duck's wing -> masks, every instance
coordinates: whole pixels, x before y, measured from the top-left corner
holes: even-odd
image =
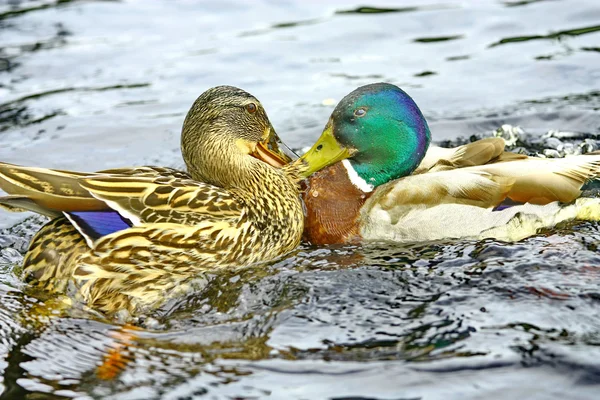
[[[251,234],[245,205],[227,191],[204,183],[173,178],[159,181],[149,178],[118,176],[97,176],[83,179],[82,185],[94,195],[135,223],[133,227],[98,238],[91,250],[79,259],[73,275],[87,304],[109,313],[121,309],[137,312],[153,308],[168,298],[188,291],[192,281],[205,273],[230,264],[224,264],[229,259],[257,261],[251,253],[254,244],[262,239]],[[144,222],[137,224],[136,219]]]
[[[156,223],[196,224],[202,221],[225,219],[236,220],[245,210],[230,193],[220,188],[192,180],[187,173],[169,168],[151,167],[142,167],[106,170],[95,173],[84,173],[0,164],[0,188],[11,194],[0,199],[0,205],[12,211],[34,211],[54,218],[64,214],[85,238],[89,246],[93,247],[96,240],[106,235],[134,226]]]
[[[102,170],[95,173],[94,175],[122,175],[139,177],[170,178],[184,179],[188,180],[192,179],[191,175],[184,171],[178,170],[173,168],[153,166],[142,166],[138,167],[117,168]]]
[[[424,174],[407,176],[379,187],[362,208],[362,212],[366,216],[375,210],[387,213],[391,221],[396,221],[403,215],[416,208],[428,208],[437,206],[441,204],[459,204],[470,205],[485,208],[493,208],[503,201],[512,188],[515,178],[494,175],[488,172],[467,168],[448,171],[435,172]]]
[[[594,154],[557,159],[531,158],[503,151],[500,147],[492,148],[498,141],[494,139],[481,148],[481,141],[472,143],[460,149],[445,149],[438,153],[438,158],[431,156],[428,168],[439,172],[428,172],[403,178],[379,187],[361,209],[361,234],[364,239],[402,241],[437,240],[447,238],[495,238],[503,240],[518,240],[536,233],[540,229],[553,227],[559,222],[575,219],[596,220],[600,218],[599,199],[577,199],[585,182],[600,175],[600,155]],[[498,212],[495,207],[507,198],[524,203],[536,203],[514,206]],[[559,202],[574,202],[563,207]]]
[[[0,188],[10,195],[0,199],[0,205],[12,211],[19,211],[28,210],[51,216],[59,215],[63,211],[84,211],[101,210],[107,208],[105,204],[91,196],[88,191],[81,187],[79,179],[89,174],[72,171],[67,171],[30,167],[26,167],[5,163],[0,163]]]
[[[5,163],[0,163],[0,188],[10,195],[0,198],[0,206],[11,211],[31,211],[52,217],[59,216],[62,212],[91,211],[110,210],[107,204],[96,198],[86,189],[81,184],[83,178],[101,175],[115,175],[134,176],[142,178],[153,178],[157,180],[174,178],[181,179],[192,179],[187,173],[170,168],[152,167],[139,167],[112,169],[91,173],[21,166]]]
[[[101,201],[130,221],[135,226],[144,224],[163,223],[171,223],[187,225],[194,225],[205,220],[237,219],[246,209],[234,195],[224,189],[200,182],[175,176],[163,175],[159,176],[121,175],[96,175],[80,179],[80,185],[96,199]]]
[[[101,238],[91,250],[78,260],[78,264],[73,273],[73,277],[86,304],[107,313],[112,313],[123,308],[133,314],[153,309],[169,298],[177,298],[180,294],[187,293],[195,280],[202,280],[205,274],[230,265],[222,263],[233,254],[240,254],[251,249],[251,245],[241,246],[240,237],[246,238],[244,229],[225,221],[204,221],[195,226],[184,226],[176,224],[160,223],[136,227]]]
[[[365,217],[373,210],[386,211],[394,221],[414,209],[434,207],[443,204],[458,204],[489,208],[495,207],[507,198],[523,203],[546,204],[556,201],[571,202],[581,194],[581,187],[587,181],[600,175],[600,155],[594,154],[558,159],[528,158],[515,161],[501,162],[479,166],[407,176],[379,187],[363,206]]]
[[[527,158],[527,156],[515,153],[505,152],[505,141],[501,138],[486,138],[454,148],[443,148],[435,146],[431,146],[428,150],[424,158],[413,174],[420,174],[428,172],[435,172],[481,165],[503,161],[513,161]]]
[[[581,195],[581,188],[588,180],[597,178],[600,174],[600,154],[591,154],[555,159],[548,159],[532,157],[514,161],[492,163],[476,167],[468,168],[491,174],[495,176],[514,179],[514,183],[507,196],[514,201],[525,203],[546,204],[554,201],[567,202],[572,202]]]

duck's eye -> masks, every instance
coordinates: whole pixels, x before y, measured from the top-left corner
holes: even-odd
[[[251,113],[251,114],[256,112],[257,111],[257,107],[256,104],[253,103],[249,103],[245,105],[245,108],[247,112]]]
[[[359,117],[364,117],[362,116],[366,115],[367,111],[366,109],[361,107],[361,108],[356,109],[354,112],[354,116]]]

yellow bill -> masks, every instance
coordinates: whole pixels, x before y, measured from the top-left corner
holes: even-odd
[[[320,137],[307,153],[299,158],[307,165],[307,169],[302,172],[302,177],[305,178],[322,169],[335,163],[343,160],[352,156],[353,150],[348,148],[342,147],[337,141],[333,135],[332,125],[330,121]]]

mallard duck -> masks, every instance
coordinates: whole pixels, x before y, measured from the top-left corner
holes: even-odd
[[[228,86],[221,86],[207,90],[193,104],[184,121],[181,139],[183,157],[189,173],[169,168],[147,167],[113,169],[92,173],[86,173],[20,166],[0,162],[0,187],[10,195],[0,198],[0,204],[13,211],[34,211],[53,218],[34,237],[24,260],[23,276],[26,281],[52,291],[74,294],[92,309],[111,314],[124,310],[130,314],[151,311],[180,294],[184,294],[202,273],[272,260],[295,248],[300,243],[304,216],[297,185],[302,163],[281,169],[275,168],[253,156],[275,162],[279,156],[268,148],[272,127],[260,102],[246,91]]]
[[[348,95],[336,106],[320,138],[302,158],[312,166],[305,174],[316,172],[307,182],[303,197],[306,209],[305,238],[313,244],[347,243],[365,240],[424,241],[454,238],[494,238],[508,241],[519,240],[565,220],[600,220],[600,199],[580,197],[582,185],[588,180],[597,177],[600,171],[600,154],[595,154],[556,159],[529,157],[504,151],[504,141],[500,138],[483,139],[454,149],[430,148],[430,129],[419,108],[409,95],[395,85],[379,83],[360,87]]]

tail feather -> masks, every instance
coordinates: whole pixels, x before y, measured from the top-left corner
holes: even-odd
[[[90,174],[30,167],[24,167],[0,162],[0,188],[9,194],[9,198],[3,198],[0,202],[7,208],[13,211],[30,210],[46,215],[56,216],[63,211],[87,211],[108,209],[105,203],[96,199],[85,189],[80,184],[79,179]]]
[[[486,138],[454,148],[442,148],[434,146],[430,147],[421,163],[413,174],[451,170],[459,168],[471,167],[490,163],[511,160],[518,160],[526,158],[527,156],[513,153],[504,152],[505,143],[502,138]]]
[[[61,215],[60,213],[43,207],[38,204],[30,198],[23,196],[5,196],[0,198],[0,207],[8,211],[13,212],[25,212],[30,211],[53,218],[57,217]]]
[[[523,203],[547,204],[556,201],[567,203],[573,201],[581,195],[581,188],[588,180],[597,178],[600,174],[600,155],[581,155],[558,159],[528,158],[524,160],[483,165],[475,168],[498,176],[511,177],[517,179],[508,195],[512,200]]]

